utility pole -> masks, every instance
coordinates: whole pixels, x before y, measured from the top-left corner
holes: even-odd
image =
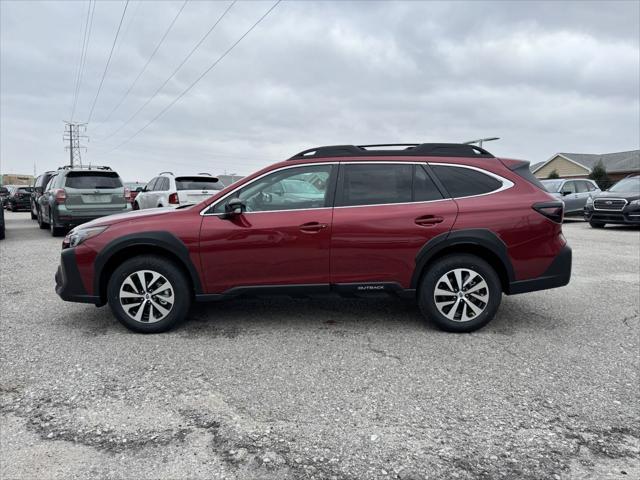
[[[65,122],[65,129],[63,137],[63,140],[69,144],[65,146],[65,150],[68,150],[70,155],[69,160],[71,168],[76,163],[82,166],[81,155],[81,149],[86,150],[86,147],[80,144],[82,138],[87,138],[89,136],[80,134],[86,131],[86,123],[79,123]]]

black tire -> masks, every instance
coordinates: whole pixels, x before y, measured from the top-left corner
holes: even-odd
[[[42,217],[42,214],[41,209],[37,209],[37,220],[39,228],[44,230],[49,228],[49,226],[44,220]]]
[[[139,204],[136,202],[134,202],[133,205],[133,210],[140,210]]]
[[[474,255],[466,254],[453,254],[442,257],[429,266],[420,283],[418,291],[418,301],[421,312],[426,318],[434,323],[442,330],[461,333],[474,331],[480,329],[493,319],[501,302],[502,292],[501,282],[495,270],[484,260]],[[475,291],[480,293],[487,289],[489,297],[486,302],[478,302],[476,298],[473,304],[477,307],[484,305],[482,311],[468,320],[464,321],[447,318],[436,305],[434,294],[437,283],[447,272],[451,272],[456,269],[466,269],[479,275],[481,280],[485,281],[487,288]],[[474,311],[464,303],[469,301],[461,298],[454,304],[456,311],[451,314],[455,317],[457,311],[461,316]],[[450,314],[453,306],[443,313]],[[457,298],[456,294],[452,294],[450,298]],[[463,285],[468,277],[463,277]],[[445,300],[447,297],[438,297]],[[452,284],[456,282],[454,277]]]
[[[606,224],[602,222],[593,221],[589,221],[590,226],[593,228],[604,228]]]
[[[53,217],[53,215],[50,211],[49,220],[49,226],[50,232],[53,237],[57,237],[62,235],[64,233],[64,229],[55,225]]]
[[[0,240],[4,239],[5,237],[5,227],[6,226],[2,225],[0,227]]]
[[[150,255],[144,255],[128,259],[115,269],[109,280],[107,289],[108,303],[115,317],[125,326],[131,330],[142,333],[159,333],[167,331],[175,327],[186,319],[191,303],[192,293],[188,279],[181,269],[171,261],[160,256]],[[148,270],[161,274],[169,283],[173,291],[174,302],[167,315],[160,320],[153,323],[138,321],[127,314],[121,303],[120,290],[126,280],[133,274],[142,270]],[[161,313],[154,307],[148,305],[146,313],[149,318],[149,307],[156,314]],[[133,315],[138,314],[138,309],[132,306]],[[138,304],[133,299],[131,304]]]
[[[34,214],[34,207],[35,206],[31,205],[30,210],[31,219],[34,220],[38,219],[37,218],[37,214]]]

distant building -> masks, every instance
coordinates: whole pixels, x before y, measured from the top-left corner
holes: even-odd
[[[12,174],[2,174],[0,177],[0,185],[29,185],[33,183],[34,178],[32,175]]]
[[[561,178],[587,178],[594,166],[601,161],[607,172],[611,180],[615,181],[633,174],[640,174],[640,150],[634,150],[623,152],[600,154],[562,153],[555,154],[545,162],[538,163],[531,166],[531,170],[537,178],[543,179],[548,177],[551,172],[555,170]]]

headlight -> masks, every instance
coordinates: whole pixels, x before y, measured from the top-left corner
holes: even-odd
[[[593,203],[593,198],[590,196],[589,196],[586,201],[586,205],[592,205]]]
[[[65,238],[62,245],[66,248],[71,247],[75,247],[79,245],[88,239],[98,235],[104,231],[108,226],[98,226],[100,227],[81,228],[77,230],[75,229],[69,232]]]
[[[636,199],[636,200],[631,201],[629,204],[633,206],[640,206],[640,199]]]

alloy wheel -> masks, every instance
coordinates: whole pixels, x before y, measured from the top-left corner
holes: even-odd
[[[434,299],[436,307],[441,314],[450,320],[458,322],[467,322],[475,319],[486,309],[489,299],[489,288],[485,279],[476,271],[466,268],[456,268],[442,275],[436,283],[434,291]]]
[[[175,301],[173,286],[165,276],[155,271],[149,270],[139,270],[128,275],[122,283],[119,292],[119,300],[123,310],[133,321],[144,323],[156,323],[166,318],[172,310]]]

